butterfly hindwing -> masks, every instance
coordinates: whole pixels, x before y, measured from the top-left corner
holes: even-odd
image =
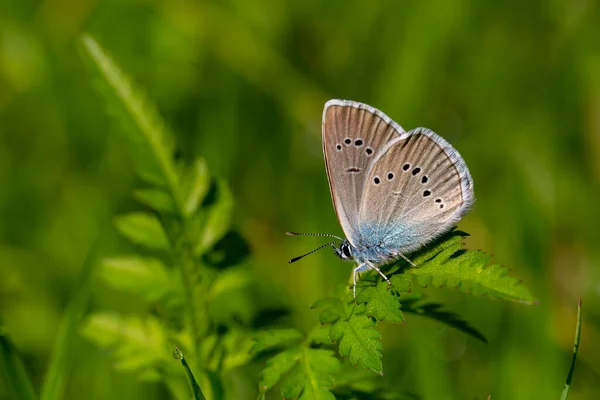
[[[330,189],[334,205],[338,218],[346,236],[353,245],[360,242],[359,219],[360,204],[367,175],[375,159],[393,143],[401,139],[406,134],[402,128],[383,113],[367,105],[351,101],[331,100],[325,106],[323,117],[323,148]]]
[[[408,132],[407,137],[394,143],[382,154],[378,156],[369,172],[359,207],[359,235],[364,247],[381,245],[403,254],[423,246],[453,226],[468,210],[474,202],[473,185],[470,174],[463,160],[455,149],[443,139],[428,129],[420,128]]]

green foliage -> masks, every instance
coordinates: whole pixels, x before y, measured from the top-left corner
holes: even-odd
[[[130,256],[123,256],[119,257],[112,257],[103,259],[100,267],[99,274],[106,283],[116,289],[130,293],[152,304],[164,300],[164,304],[169,305],[179,305],[183,303],[183,294],[177,271],[169,270],[159,259],[150,257]]]
[[[313,399],[321,399],[325,400],[336,399],[329,390],[334,386],[333,375],[339,371],[340,363],[332,350],[309,348],[305,342],[292,348],[282,351],[267,361],[267,366],[262,370],[259,380],[259,388],[261,392],[265,392],[281,381],[281,392],[284,398]]]
[[[561,400],[567,400],[572,381],[580,341],[581,333],[581,298],[578,302],[577,314],[576,329],[573,350],[573,355],[572,360],[567,377],[563,391],[561,396]]]
[[[369,369],[377,373],[383,374],[381,358],[382,345],[380,341],[381,335],[375,328],[375,322],[367,316],[358,314],[350,316],[347,320],[342,320],[335,323],[330,331],[330,338],[334,341],[339,341],[339,353],[343,356],[349,356],[350,361],[353,365],[357,364],[364,368]]]
[[[485,336],[456,314],[443,310],[439,304],[421,302],[422,294],[411,292],[416,288],[425,287],[429,284],[436,287],[447,287],[478,295],[486,295],[499,299],[531,303],[535,301],[528,290],[520,281],[506,274],[506,270],[494,265],[488,266],[489,257],[479,251],[468,251],[463,249],[463,237],[467,235],[458,231],[452,231],[413,257],[417,267],[409,267],[403,260],[387,268],[392,285],[382,280],[379,275],[371,272],[357,284],[357,296],[354,300],[350,287],[338,287],[334,295],[315,302],[311,308],[320,309],[319,318],[320,325],[314,328],[307,336],[307,342],[327,349],[334,342],[337,346],[339,355],[349,360],[351,364],[383,375],[381,335],[377,329],[378,322],[405,323],[404,313],[410,313],[434,319],[486,343]],[[283,375],[293,376],[296,382],[305,378],[304,386],[309,384],[307,376],[292,370],[303,353],[297,345],[286,346],[284,338],[289,335],[299,341],[298,333],[283,330],[266,333],[258,338],[255,345],[261,350],[274,346],[288,347],[269,360],[261,376],[261,390],[267,390],[282,379]],[[375,389],[376,383],[367,378],[361,385],[353,381],[336,381],[335,390],[343,399],[356,397],[400,399],[413,397],[409,394],[389,393],[383,388]],[[323,390],[329,390],[333,386],[323,385]],[[282,390],[289,386],[283,384]]]
[[[78,328],[90,299],[92,291],[92,279],[95,265],[97,261],[97,254],[98,240],[97,238],[92,247],[88,252],[73,293],[62,320],[60,328],[54,343],[49,363],[40,393],[40,400],[53,400],[62,398],[65,384],[68,379],[73,368],[74,346]]]
[[[107,284],[162,310],[166,314],[123,316],[109,312],[93,312],[82,329],[83,335],[99,346],[112,350],[116,368],[135,373],[143,379],[172,379],[176,374],[168,364],[168,348],[175,342],[191,355],[188,376],[196,369],[205,398],[221,398],[227,389],[223,384],[224,373],[268,352],[279,351],[268,359],[259,379],[259,390],[264,393],[279,383],[283,397],[306,399],[334,399],[333,389],[342,396],[361,396],[361,390],[373,385],[373,378],[365,378],[362,388],[356,382],[336,381],[341,364],[332,345],[341,357],[364,369],[383,374],[381,335],[377,328],[379,322],[404,323],[404,312],[414,313],[438,320],[484,341],[480,333],[454,314],[440,310],[439,304],[418,304],[413,290],[426,286],[447,287],[501,299],[531,303],[535,300],[522,284],[497,265],[488,265],[489,257],[481,252],[463,250],[463,233],[454,230],[413,257],[416,268],[401,261],[385,269],[392,282],[391,287],[377,275],[367,273],[357,286],[357,298],[353,299],[350,287],[339,288],[334,295],[315,302],[312,308],[320,308],[319,325],[305,335],[293,329],[272,329],[262,333],[253,333],[252,322],[258,311],[252,297],[254,278],[246,269],[232,266],[241,262],[248,251],[245,241],[229,228],[234,204],[231,192],[222,180],[212,179],[205,161],[198,157],[192,163],[174,162],[175,141],[150,102],[124,75],[93,39],[87,36],[82,41],[110,110],[122,124],[123,137],[131,146],[137,172],[146,186],[135,191],[133,196],[150,211],[137,211],[117,217],[114,225],[124,237],[140,247],[140,254],[107,258],[101,263],[100,275]],[[406,398],[379,388],[370,394],[384,398]],[[171,322],[178,308],[184,309],[183,318],[175,324]],[[196,395],[195,379],[190,379],[192,390]]]
[[[222,382],[227,371],[250,362],[251,334],[250,323],[257,310],[252,297],[253,278],[242,268],[230,268],[242,262],[249,252],[243,238],[229,230],[234,201],[227,186],[222,180],[213,179],[204,160],[198,157],[191,163],[175,162],[175,140],[153,105],[126,77],[92,37],[84,36],[82,40],[85,54],[100,90],[105,96],[108,108],[120,123],[123,139],[128,143],[137,173],[145,183],[145,187],[135,190],[133,197],[149,210],[133,212],[115,218],[115,227],[126,239],[139,246],[140,254],[115,256],[103,259],[99,273],[105,283],[146,303],[159,313],[125,316],[112,312],[93,312],[80,329],[83,336],[100,347],[110,349],[117,369],[134,373],[142,379],[165,380],[170,388],[175,388],[179,377],[169,356],[173,343],[184,349],[192,361],[183,363],[189,378],[194,369],[197,373],[207,399],[222,398],[226,389]],[[195,379],[189,380],[196,397],[200,390]],[[236,246],[230,246],[233,238]]]
[[[366,315],[380,321],[395,322],[399,323],[404,322],[404,317],[401,310],[400,295],[385,282],[380,282],[370,286],[365,287],[358,295],[356,301],[360,304],[365,303]]]
[[[160,372],[168,368],[173,363],[170,357],[168,333],[166,329],[157,318],[150,316],[141,317],[137,316],[126,317],[110,312],[97,312],[91,314],[87,319],[81,331],[82,335],[100,347],[112,350],[116,369],[129,372],[135,372],[143,380],[158,380],[161,376]]]
[[[421,303],[420,300],[422,296],[417,295],[412,298],[405,298],[402,303],[402,308],[405,313],[410,313],[430,318],[438,321],[456,329],[481,341],[487,344],[488,342],[481,332],[480,332],[457,314],[449,311],[442,310],[443,305],[435,303]]]
[[[159,221],[155,216],[144,212],[136,212],[119,216],[115,222],[115,226],[119,232],[134,243],[141,245],[154,250],[169,250],[169,242]]]
[[[537,301],[518,278],[508,275],[509,270],[499,265],[489,265],[490,256],[480,251],[467,251],[463,249],[463,238],[466,234],[459,231],[452,231],[434,245],[427,248],[412,260],[418,267],[411,267],[404,271],[402,279],[412,279],[412,285],[418,287],[426,287],[430,285],[436,287],[446,287],[459,290],[477,295],[485,295],[504,300],[508,300],[531,304]]]
[[[338,400],[352,399],[357,400],[367,399],[372,400],[418,400],[421,398],[414,394],[391,389],[380,379],[373,379],[373,374],[363,369],[349,368],[347,367],[342,369],[336,382],[336,387],[332,390]]]
[[[38,398],[35,392],[32,384],[19,355],[17,350],[9,337],[1,320],[0,321],[0,375],[11,395],[16,400],[35,400]]]
[[[298,343],[303,337],[302,333],[294,329],[271,329],[273,330],[261,331],[255,336],[252,351],[254,353],[258,353],[274,347],[278,347],[290,343]]]

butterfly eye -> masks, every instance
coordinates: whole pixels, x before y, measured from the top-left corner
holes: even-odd
[[[442,201],[443,200],[439,198],[434,201],[437,203],[441,203]]]
[[[349,138],[346,138],[344,141],[344,142],[346,145],[350,145],[352,142],[353,141]]]
[[[421,180],[422,184],[424,184],[428,182],[428,177],[424,175]]]
[[[340,151],[342,147],[339,143],[338,145],[337,143],[336,148],[339,152]]]
[[[405,171],[408,171],[410,168],[410,164],[406,163],[408,164],[404,164],[402,168],[404,172]]]
[[[374,151],[370,148],[367,148],[365,151],[367,155],[371,155],[373,152]]]
[[[394,177],[394,175],[391,171],[387,176],[388,180],[392,180]]]
[[[346,258],[350,258],[351,256],[350,250],[348,246],[343,246],[342,250],[343,254]]]
[[[440,204],[439,207],[441,209],[445,208],[444,207],[444,204]]]
[[[354,143],[355,145],[355,146],[359,147],[363,145],[363,143],[362,139],[356,139]]]
[[[428,190],[426,190],[423,192],[423,196],[426,197],[430,195],[432,193]]]
[[[377,186],[380,182],[380,178],[376,176],[374,179],[374,182]]]
[[[422,170],[418,167],[415,167],[412,172],[412,175],[415,176]]]

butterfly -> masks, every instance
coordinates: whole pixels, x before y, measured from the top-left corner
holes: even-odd
[[[407,132],[398,124],[380,110],[360,102],[333,99],[325,104],[322,122],[322,142],[326,168],[332,200],[338,218],[346,238],[325,234],[309,234],[288,232],[289,235],[310,235],[329,236],[339,240],[324,245],[308,253],[290,260],[290,263],[325,247],[332,246],[337,256],[344,260],[356,262],[357,266],[353,269],[354,297],[356,297],[356,278],[358,273],[373,270],[377,271],[386,282],[391,283],[378,267],[400,258],[415,266],[406,256],[423,247],[453,227],[472,206],[475,200],[471,175],[462,157],[448,142],[429,129],[417,128]]]

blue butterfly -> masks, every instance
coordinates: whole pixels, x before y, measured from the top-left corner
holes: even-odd
[[[323,149],[333,204],[346,238],[330,235],[340,241],[328,243],[304,255],[291,259],[290,263],[327,246],[332,246],[341,259],[355,262],[357,266],[353,269],[354,293],[356,297],[356,273],[375,269],[389,284],[389,280],[378,268],[401,257],[414,266],[406,255],[423,247],[447,231],[462,218],[474,203],[473,181],[464,160],[450,144],[429,129],[417,128],[407,132],[384,113],[366,104],[345,100],[330,100],[325,104],[322,123]],[[290,235],[314,235],[289,232]]]

